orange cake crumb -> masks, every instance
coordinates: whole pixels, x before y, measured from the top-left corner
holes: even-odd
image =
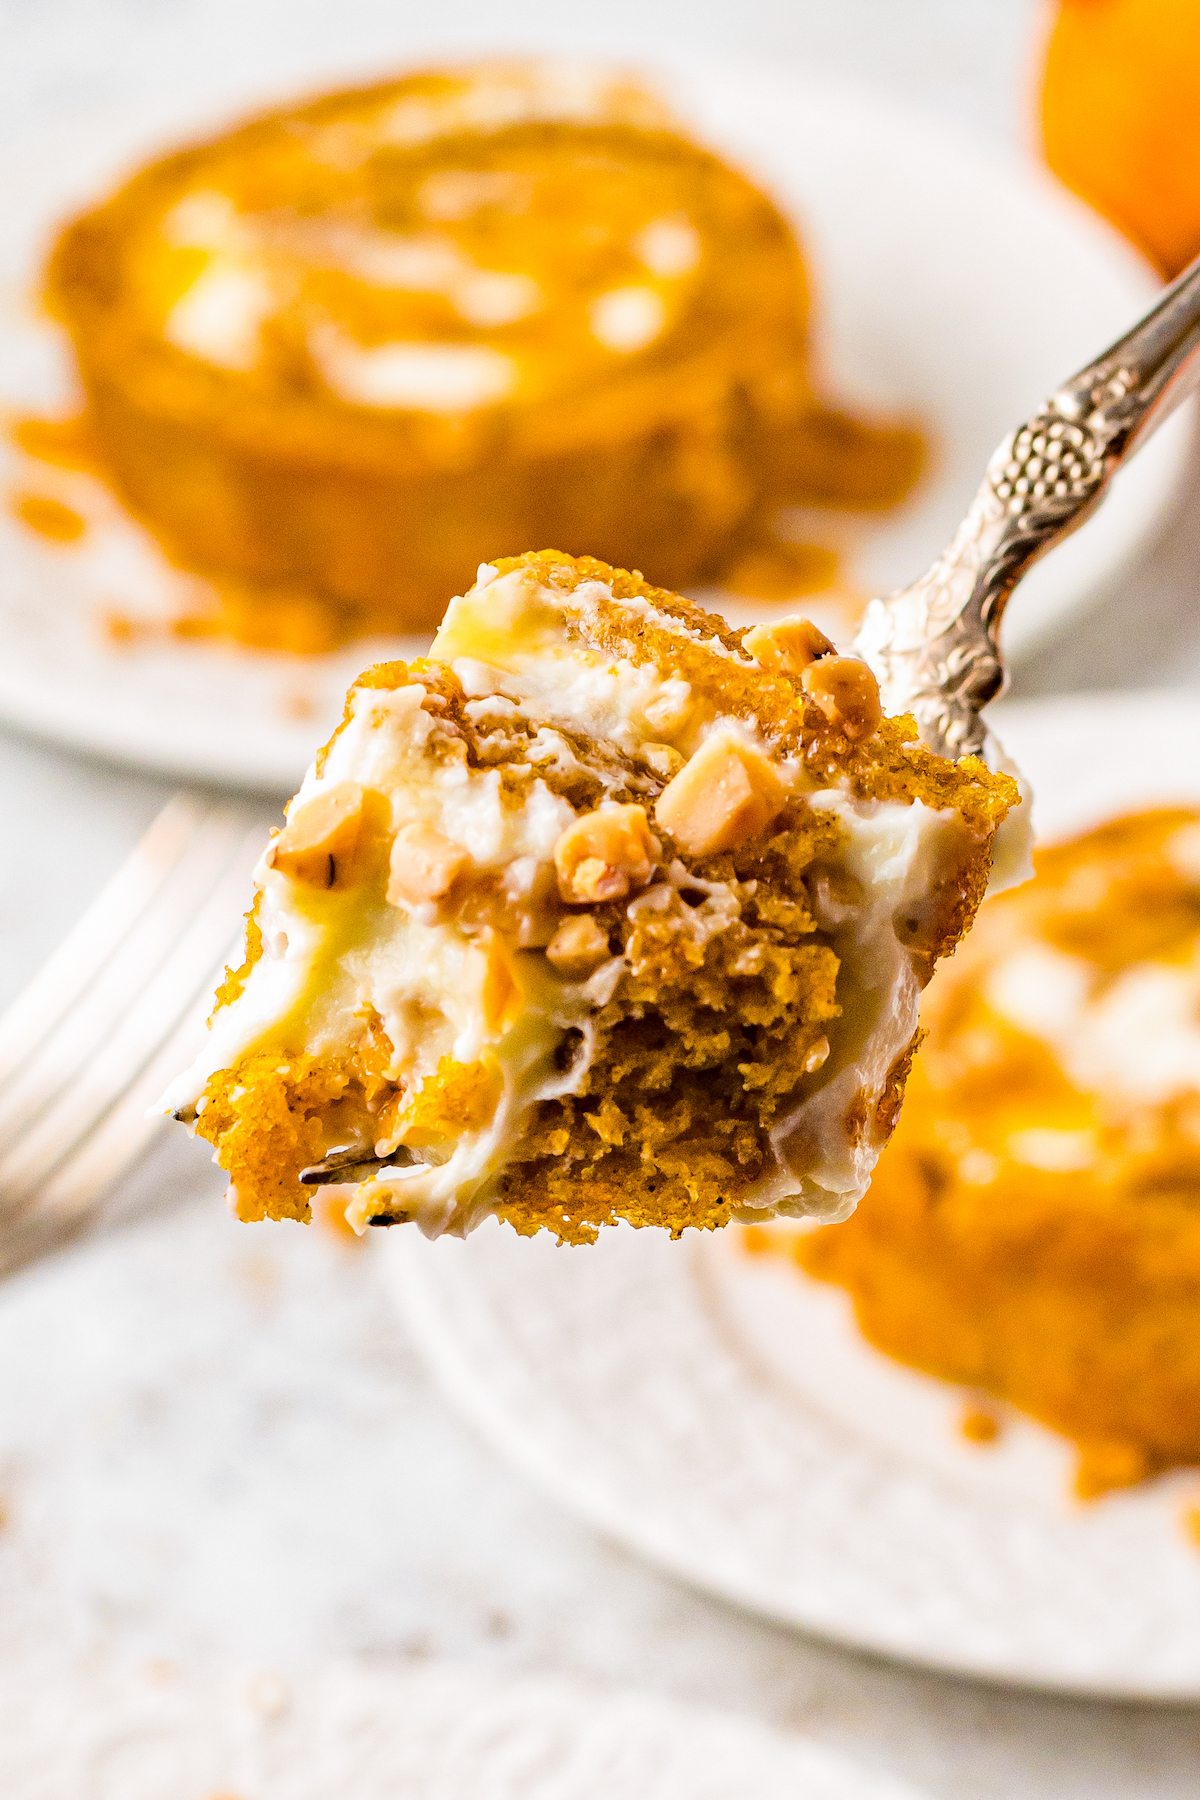
[[[49,495],[28,491],[22,491],[13,495],[10,503],[12,513],[20,522],[39,535],[57,543],[75,543],[82,537],[86,529],[86,521],[74,508]]]
[[[87,417],[55,418],[30,416],[17,418],[11,426],[12,441],[29,457],[56,467],[76,471],[94,472],[97,466],[97,454]]]
[[[971,1405],[964,1409],[960,1422],[960,1429],[963,1437],[973,1444],[984,1446],[991,1445],[997,1441],[1001,1432],[1000,1422],[994,1412]]]
[[[1194,1546],[1200,1549],[1200,1504],[1191,1504],[1183,1509],[1181,1519],[1185,1533]]]

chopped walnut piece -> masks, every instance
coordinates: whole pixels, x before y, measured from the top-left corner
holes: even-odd
[[[553,851],[561,896],[568,903],[588,903],[624,897],[634,887],[643,886],[649,879],[660,848],[650,832],[645,810],[639,805],[606,806],[576,819],[560,836]]]
[[[460,874],[471,864],[472,858],[464,847],[423,822],[410,822],[396,832],[390,856],[387,900],[393,906],[417,906],[441,899],[447,894]]]
[[[350,885],[363,820],[364,788],[353,782],[340,783],[297,808],[267,850],[266,863],[299,883],[319,889]]]
[[[492,921],[515,931],[517,948],[522,949],[544,949],[552,939],[562,918],[561,904],[555,871],[551,865],[530,859],[520,859],[507,870],[498,896],[503,906],[503,918]]]
[[[610,953],[608,937],[590,914],[572,916],[561,924],[546,949],[546,956],[557,971],[570,978],[581,978],[591,973]]]
[[[764,669],[798,676],[816,660],[834,654],[835,646],[812,622],[802,616],[792,615],[768,624],[762,624],[745,633],[742,640],[743,648],[751,653]]]
[[[832,656],[823,658],[806,668],[801,677],[804,690],[818,705],[833,725],[854,743],[872,737],[883,717],[877,679],[868,665],[859,658],[851,656]]]
[[[718,732],[702,744],[681,772],[664,789],[657,802],[656,819],[689,855],[704,856],[732,849],[762,833],[782,809],[787,795],[781,779],[766,755],[729,732]]]

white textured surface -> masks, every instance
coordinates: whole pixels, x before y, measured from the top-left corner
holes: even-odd
[[[1051,1437],[1018,1423],[987,1458],[954,1437],[955,1390],[947,1388],[939,1417],[937,1387],[855,1347],[846,1316],[816,1285],[743,1261],[732,1238],[692,1244],[624,1231],[607,1233],[592,1252],[571,1254],[490,1225],[462,1246],[404,1240],[399,1285],[419,1342],[451,1394],[514,1462],[582,1516],[674,1572],[768,1615],[863,1646],[978,1675],[1086,1692],[1200,1699],[1200,1555],[1181,1527],[1181,1508],[1194,1500],[1195,1479],[1181,1475],[1081,1508],[1067,1500],[1068,1462]],[[1073,828],[1118,805],[1200,797],[1200,712],[1182,699],[1142,697],[1001,711],[997,726],[1037,794],[1044,833]]]
[[[21,1800],[187,1800],[204,1795],[272,1800],[674,1800],[903,1800],[918,1796],[885,1776],[867,1774],[829,1751],[736,1720],[698,1714],[669,1704],[546,1679],[511,1680],[464,1668],[382,1673],[337,1663],[280,1676],[248,1671],[198,1674],[162,1664],[141,1670],[76,1669],[64,1691],[16,1684],[0,1697],[0,1787]]]
[[[931,435],[930,472],[910,504],[861,530],[841,515],[813,526],[848,536],[850,577],[867,594],[911,581],[951,537],[1000,438],[1149,305],[1157,282],[1124,242],[1035,171],[1013,167],[911,111],[800,74],[674,55],[651,55],[645,67],[683,121],[755,174],[798,222],[814,270],[819,356],[835,395],[917,416]],[[72,745],[193,777],[277,791],[296,787],[313,749],[335,724],[348,678],[371,660],[423,650],[420,638],[382,640],[323,657],[297,658],[161,637],[112,645],[98,622],[111,611],[166,621],[186,603],[192,582],[164,562],[151,542],[89,478],[34,469],[0,446],[0,482],[57,494],[92,521],[84,540],[68,548],[48,544],[0,512],[0,622],[8,650],[0,669],[0,718]],[[31,411],[70,409],[73,382],[63,342],[31,303],[38,268],[56,221],[109,185],[131,161],[225,119],[240,100],[248,70],[199,59],[186,76],[112,115],[96,115],[12,148],[0,167],[0,405]],[[1143,450],[1094,519],[1031,574],[1012,603],[1006,629],[1010,655],[1027,654],[1095,591],[1108,568],[1125,566],[1156,535],[1189,453],[1190,411],[1186,409]],[[330,51],[341,24],[330,14]]]

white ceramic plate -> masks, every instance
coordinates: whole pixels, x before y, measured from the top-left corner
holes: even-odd
[[[0,1786],[22,1800],[164,1800],[165,1795],[266,1796],[274,1800],[747,1800],[918,1800],[911,1787],[865,1771],[826,1749],[763,1727],[650,1699],[546,1679],[504,1680],[464,1666],[393,1672],[340,1663],[289,1674],[197,1671],[160,1664],[148,1668],[59,1670],[49,1678],[0,1692]]]
[[[961,1391],[908,1371],[863,1344],[853,1327],[846,1296],[768,1260],[746,1259],[733,1232],[672,1243],[660,1234],[613,1230],[592,1250],[567,1250],[490,1225],[465,1242],[397,1241],[395,1267],[404,1310],[418,1343],[450,1393],[502,1451],[573,1511],[682,1578],[783,1621],[871,1649],[979,1676],[1098,1694],[1200,1698],[1200,1553],[1181,1530],[1181,1508],[1197,1498],[1195,1477],[1182,1474],[1081,1507],[1069,1498],[1070,1457],[1063,1441],[1017,1417],[987,1450],[967,1443],[960,1434]],[[998,709],[997,727],[1036,787],[1036,817],[1045,836],[1088,825],[1126,806],[1200,797],[1200,704],[1186,693],[1082,698]]]
[[[935,469],[910,506],[858,534],[853,573],[865,591],[883,591],[917,575],[950,536],[999,438],[1057,384],[1132,321],[1156,291],[1153,277],[1126,244],[1035,172],[1006,165],[945,129],[885,102],[799,75],[679,60],[651,71],[695,133],[746,166],[795,218],[809,248],[818,290],[819,350],[831,393],[870,406],[900,407],[926,421],[935,442]],[[79,548],[56,549],[0,516],[0,719],[75,746],[191,777],[290,792],[337,716],[347,681],[372,659],[420,651],[420,640],[364,643],[334,657],[297,658],[168,641],[114,648],[97,624],[112,609],[169,616],[176,609],[181,579],[113,505],[64,476],[61,490],[96,518]],[[31,285],[55,223],[157,147],[220,123],[232,105],[245,106],[247,71],[200,71],[187,95],[148,94],[144,113],[92,116],[68,132],[23,147],[0,166],[0,406],[32,410],[70,406],[72,378],[62,344],[30,302]],[[1006,641],[1014,657],[1026,653],[1155,532],[1178,487],[1189,426],[1181,417],[1149,444],[1095,519],[1032,575],[1011,608]],[[21,482],[24,474],[9,451],[0,456],[0,488]]]

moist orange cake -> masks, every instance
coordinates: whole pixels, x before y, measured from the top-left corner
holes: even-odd
[[[792,1242],[803,1268],[849,1289],[865,1336],[882,1350],[925,1371],[999,1395],[1077,1443],[1079,1492],[1085,1496],[1177,1464],[1200,1463],[1200,812],[1165,808],[1125,817],[1037,854],[1034,882],[988,902],[960,954],[938,975],[921,1008],[927,1037],[914,1069],[902,1121],[853,1220]]]
[[[1016,784],[972,759],[948,764],[918,745],[912,720],[882,719],[874,675],[799,618],[744,633],[635,575],[549,550],[482,566],[474,588],[450,604],[428,660],[369,669],[349,692],[343,723],[318,758],[259,865],[245,964],[225,980],[201,1056],[164,1102],[215,1146],[239,1218],[308,1218],[312,1185],[335,1181],[354,1227],[413,1219],[428,1233],[464,1233],[489,1214],[580,1242],[616,1218],[678,1230],[782,1212],[839,1218],[855,1204],[896,1118],[913,1048],[919,987],[968,925],[988,879],[993,833],[1016,797]]]
[[[778,209],[744,177],[678,133],[660,103],[635,84],[594,69],[495,63],[415,75],[285,108],[153,163],[63,231],[48,266],[47,303],[71,334],[86,399],[90,440],[109,481],[176,563],[211,578],[222,603],[217,625],[248,641],[312,650],[364,633],[432,627],[484,557],[540,540],[589,548],[674,586],[711,578],[754,551],[782,501],[889,504],[916,478],[920,442],[913,431],[873,431],[819,405],[810,386],[806,347],[808,292],[800,250]]]

